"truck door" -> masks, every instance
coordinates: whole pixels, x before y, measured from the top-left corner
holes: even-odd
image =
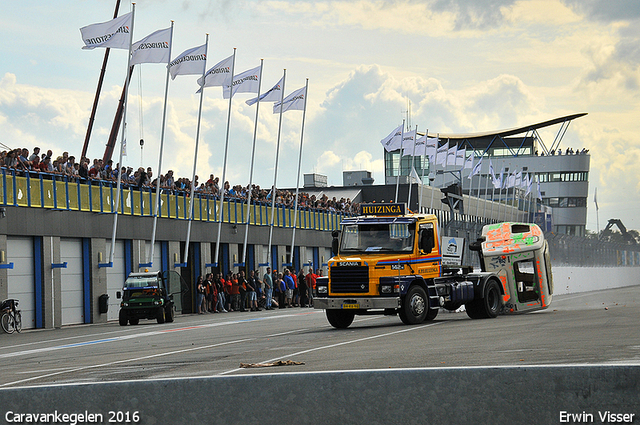
[[[513,264],[512,262],[518,301],[520,303],[525,303],[540,300],[540,289],[537,283],[541,280],[538,278],[533,256],[527,259],[517,259],[514,257],[522,257],[522,255],[512,256]]]

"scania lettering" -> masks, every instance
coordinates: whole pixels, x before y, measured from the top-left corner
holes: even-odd
[[[329,323],[336,328],[348,328],[356,315],[380,314],[398,315],[405,324],[416,324],[435,319],[440,308],[454,311],[464,305],[469,318],[494,318],[503,313],[524,312],[548,308],[552,300],[553,284],[548,245],[540,228],[536,224],[508,222],[484,226],[480,237],[468,247],[479,255],[481,271],[474,272],[471,266],[463,266],[464,239],[438,235],[438,222],[435,215],[404,213],[404,205],[388,208],[382,204],[362,205],[365,215],[344,219],[341,224],[341,231],[335,231],[332,246],[334,257],[328,261],[329,276],[317,278],[317,296],[314,300],[314,307],[325,310]],[[402,211],[401,215],[389,215],[390,210]]]

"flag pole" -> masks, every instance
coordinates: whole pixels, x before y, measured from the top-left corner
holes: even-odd
[[[532,223],[533,222],[532,217],[532,193],[531,189],[533,180],[533,176],[529,172],[528,179],[528,185],[527,189],[529,193],[527,194],[529,195],[528,206],[527,218],[528,222]]]
[[[421,164],[422,167],[421,174],[419,201],[419,207],[418,212],[421,213],[422,211],[422,198],[424,182],[424,174],[426,155],[426,150],[428,138],[428,128],[425,133],[425,146]]]
[[[171,27],[169,43],[169,55],[166,72],[165,92],[163,110],[160,145],[159,159],[158,164],[156,182],[156,200],[154,213],[154,217],[151,241],[150,253],[148,259],[149,268],[153,266],[153,259],[158,217],[160,213],[160,182],[161,170],[163,155],[164,140],[166,124],[166,117],[169,81],[170,73],[169,64],[171,60],[172,39],[173,33],[174,21],[171,21]]]
[[[411,165],[409,175],[409,187],[407,205],[410,210],[411,202],[412,182],[414,166],[414,160],[415,150],[417,135],[417,130],[418,126],[416,124],[415,134],[414,132],[413,141],[413,149],[411,157]]]
[[[436,152],[434,158],[434,163],[435,161],[434,168],[438,168],[437,167],[439,143],[439,133],[437,133],[436,138]],[[434,191],[433,189],[432,182],[430,179],[431,194],[430,209],[433,210]],[[435,174],[434,175],[434,180],[433,180],[435,183]],[[430,172],[431,174],[431,170],[430,168]]]
[[[594,193],[594,202],[596,209],[597,230],[596,236],[597,235],[598,237],[600,232],[599,227],[599,210],[597,202],[597,188],[596,186]]]
[[[485,198],[483,198],[484,201],[483,216],[486,216],[487,202],[488,202],[487,197],[488,199],[488,188],[489,178],[488,174],[486,179],[485,186]],[[475,214],[478,215],[478,212]],[[478,202],[478,206],[479,208],[479,204]],[[480,190],[480,188],[477,189]],[[480,187],[480,182],[479,185]]]
[[[538,180],[538,176],[534,174],[534,176],[536,179],[536,191],[539,193],[536,195],[536,199],[533,200],[533,216],[531,222],[534,223],[536,222],[536,214],[538,211],[538,200],[540,196],[540,181]],[[544,231],[544,223],[542,226],[542,230]]]
[[[223,164],[223,172],[221,182],[220,201],[218,211],[218,225],[214,263],[217,268],[218,264],[219,249],[220,245],[221,229],[223,213],[223,207],[225,188],[225,182],[227,158],[228,151],[230,119],[233,95],[232,87],[230,91],[229,101],[227,123],[225,144]],[[230,84],[233,84],[236,49],[234,47],[231,71]],[[203,85],[205,84],[203,77]]]
[[[402,131],[401,138],[401,143],[399,161],[398,173],[396,181],[396,185],[395,198],[394,203],[398,203],[398,196],[399,184],[401,173],[401,166],[403,150],[404,132],[404,128],[405,120],[403,119]]]
[[[492,195],[491,200],[492,204],[491,205],[490,216],[489,220],[492,221],[493,219],[493,212],[495,201],[494,202],[495,188],[495,182],[493,176],[492,177]]]
[[[81,158],[86,157],[86,153],[88,148],[97,109],[106,70],[108,60],[110,52],[110,48],[106,48],[101,70],[95,95],[91,113],[88,124],[82,151],[81,154]],[[120,0],[116,0],[116,4],[113,19],[117,18],[120,5]]]
[[[277,264],[271,264],[272,258],[272,241],[275,212],[276,185],[279,155],[279,152],[281,133],[283,106],[285,86],[286,74],[286,69],[284,69],[283,74],[280,105],[278,131],[276,149],[274,171],[274,178],[271,193],[271,209],[270,226],[268,246],[268,253],[269,257],[267,262],[271,267],[272,271],[276,269]]]
[[[205,78],[206,70],[206,56],[203,62],[202,83],[200,89],[200,95],[198,115],[194,153],[194,157],[191,183],[189,208],[188,213],[188,219],[187,232],[182,265],[186,268],[188,257],[191,228],[193,216],[194,193],[195,189],[195,179],[198,153],[201,119],[203,98],[204,96]],[[206,52],[208,48],[208,40],[209,34],[206,34],[205,51]]]
[[[298,201],[299,187],[299,183],[301,167],[301,162],[303,147],[303,139],[306,109],[308,94],[308,79],[307,77],[305,87],[305,94],[303,112],[302,122],[300,143],[298,165],[296,187],[296,191],[294,203],[294,217],[292,237],[290,257],[290,263],[293,268],[294,262],[295,232],[297,223]]]
[[[117,180],[116,201],[114,219],[113,224],[109,262],[109,266],[112,268],[115,251],[116,232],[117,228],[118,214],[120,200],[121,182],[122,178],[121,171],[123,156],[123,150],[126,128],[126,116],[127,111],[129,82],[130,78],[126,78],[125,83],[124,109],[123,116],[124,125],[122,126],[121,141],[119,157]],[[135,3],[132,3],[132,8],[131,27],[128,53],[127,68],[127,75],[128,77],[131,67],[131,53],[135,15]]]
[[[246,221],[243,251],[242,264],[246,267],[246,260],[248,236],[250,216],[252,193],[252,180],[254,165],[255,150],[259,112],[260,98],[261,93],[260,92],[263,64],[263,59],[261,59],[258,84],[256,111],[253,140],[252,149],[250,168],[250,173],[247,198],[247,206]]]

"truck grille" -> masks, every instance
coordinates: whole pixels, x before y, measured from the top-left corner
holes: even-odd
[[[343,266],[341,267],[334,267],[330,269],[330,289],[331,293],[369,293],[369,280],[368,267],[358,266]]]

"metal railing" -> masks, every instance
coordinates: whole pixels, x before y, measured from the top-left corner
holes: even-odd
[[[73,181],[66,176],[37,172],[27,173],[1,167],[0,172],[0,205],[102,213],[115,213],[116,182],[103,180],[81,179]],[[121,192],[119,214],[144,217],[153,217],[156,203],[155,188],[146,187],[141,189],[123,186]],[[335,212],[299,206],[296,228],[323,231],[331,231],[339,228],[342,217],[352,215],[342,212]],[[159,218],[188,219],[189,201],[189,192],[176,190],[161,189]],[[195,192],[194,196],[193,221],[218,222],[219,197]],[[222,222],[232,224],[245,224],[247,203],[245,199],[233,198],[225,199],[223,206]],[[271,222],[271,204],[259,201],[252,201],[250,225],[269,226]],[[276,205],[274,212],[274,227],[293,228],[294,218],[294,209],[283,205]]]
[[[592,267],[599,266],[631,266],[640,267],[640,246],[601,241],[594,239],[561,234],[545,233],[545,236],[548,242],[553,265],[574,266]]]

